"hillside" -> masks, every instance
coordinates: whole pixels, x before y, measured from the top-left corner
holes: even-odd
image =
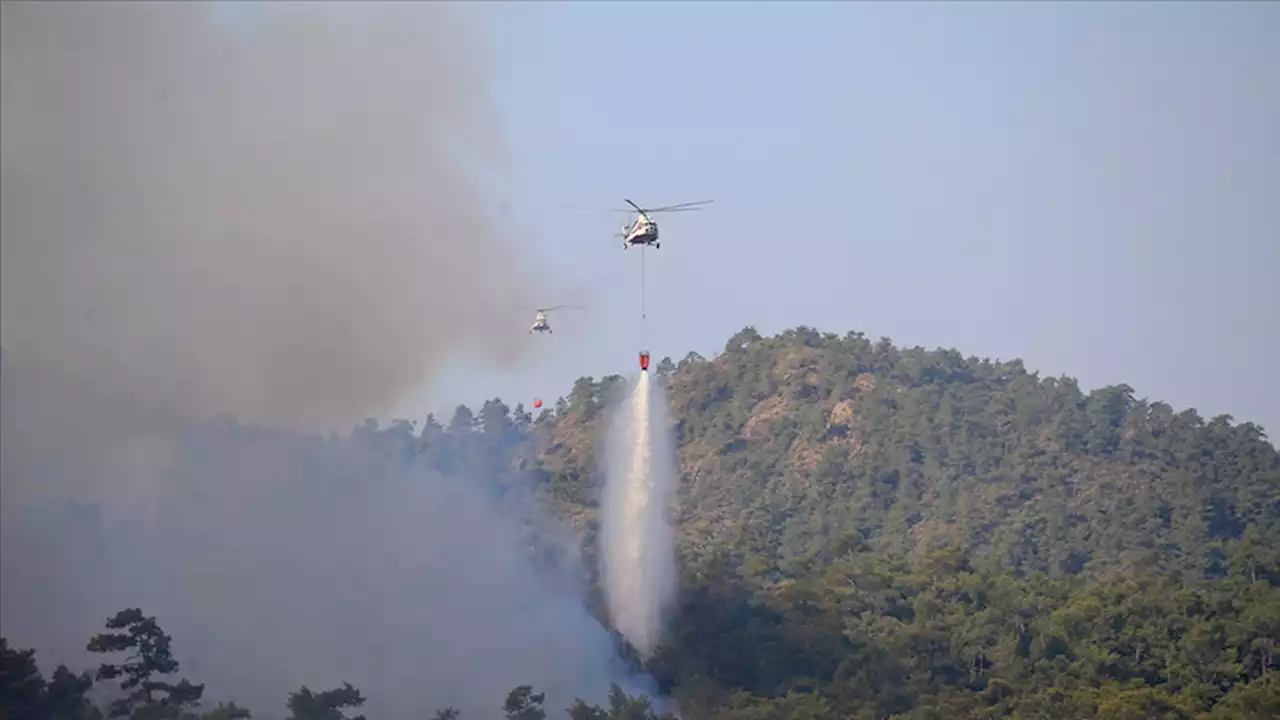
[[[1000,363],[870,340],[855,332],[841,337],[800,327],[765,339],[749,328],[735,335],[716,358],[663,359],[655,368],[670,397],[680,467],[677,533],[682,573],[679,604],[667,644],[647,667],[689,720],[859,718],[1268,718],[1280,716],[1280,586],[1280,454],[1257,427],[1137,398],[1124,384],[1084,394],[1070,378],[1042,378],[1016,361]],[[454,479],[487,484],[494,503],[525,513],[525,538],[534,558],[553,565],[562,550],[527,500],[552,510],[575,531],[593,584],[600,474],[597,450],[611,403],[626,386],[623,377],[580,378],[569,394],[537,416],[493,398],[475,409],[460,406],[447,422],[364,424],[342,442],[382,458],[428,466]],[[243,429],[257,444],[282,448],[299,442]],[[589,602],[596,616],[605,617],[597,588]],[[576,717],[643,717],[621,711]],[[343,483],[374,472],[346,469]]]
[[[841,337],[800,328],[766,340],[749,328],[732,337],[713,362],[691,353],[677,365],[664,358],[658,369],[669,389],[681,457],[680,528],[690,558],[705,558],[731,539],[773,563],[754,572],[762,578],[785,576],[784,566],[834,559],[852,542],[896,558],[948,546],[967,546],[977,560],[1024,577],[1030,573],[1094,575],[1155,550],[1164,564],[1212,574],[1224,571],[1226,545],[1251,525],[1263,532],[1280,514],[1280,457],[1258,426],[1221,417],[1206,421],[1195,412],[1135,398],[1132,389],[1122,384],[1084,394],[1071,378],[1042,378],[1015,360],[1002,363],[963,357],[953,350],[898,349],[885,338],[875,343],[856,333]],[[551,474],[551,488],[572,516],[588,514],[595,492],[594,440],[600,435],[600,406],[618,377],[597,383],[581,380],[545,427],[549,442],[537,458]]]
[[[1147,717],[1190,717],[1205,711],[1239,679],[1269,674],[1280,633],[1280,595],[1271,587],[1280,569],[1280,455],[1259,428],[1139,399],[1125,384],[1083,393],[1071,378],[1042,378],[1021,364],[965,358],[953,350],[904,349],[854,333],[841,337],[800,327],[766,339],[747,327],[712,361],[694,354],[658,365],[670,396],[680,449],[679,538],[684,570],[684,609],[671,652],[656,665],[691,712],[728,702],[730,689],[777,697],[792,689],[814,690],[835,711],[861,717],[966,717],[970,716],[1077,717],[1104,712],[1102,689],[1136,680],[1179,700]],[[593,450],[607,401],[620,379],[584,380],[539,425],[538,463],[557,506],[582,529],[591,549],[599,476]],[[1163,701],[1135,689],[1114,702],[1154,708]],[[1158,627],[1127,627],[1126,618],[1139,614]],[[1162,635],[1148,646],[1133,638],[1145,631]],[[1199,650],[1178,645],[1187,634],[1196,635]],[[1033,699],[1007,699],[1034,687]],[[1270,689],[1268,717],[1280,701]],[[1213,661],[1186,659],[1198,651]],[[1104,616],[1112,626],[1093,628]]]

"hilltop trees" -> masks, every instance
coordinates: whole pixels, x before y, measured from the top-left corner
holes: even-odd
[[[34,650],[18,651],[10,648],[6,639],[0,638],[0,681],[3,681],[3,691],[0,695],[0,717],[13,717],[32,716],[37,714],[45,699],[45,681],[34,660]]]
[[[342,687],[316,693],[305,686],[288,696],[287,707],[290,712],[290,720],[366,720],[363,715],[348,715],[344,712],[362,706],[366,700],[358,689],[348,683],[344,683]]]
[[[33,651],[12,649],[5,638],[0,637],[0,718],[47,718],[51,720],[101,720],[101,712],[87,700],[86,693],[94,682],[90,674],[75,675],[64,665],[59,665],[47,682],[38,668]]]

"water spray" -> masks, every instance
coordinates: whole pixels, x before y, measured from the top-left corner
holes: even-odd
[[[608,465],[602,505],[602,574],[609,611],[614,626],[644,660],[652,656],[661,638],[666,612],[674,596],[676,573],[673,537],[668,515],[675,474],[673,443],[666,422],[666,405],[660,385],[653,383],[647,370],[648,352],[640,353],[642,372],[638,375],[630,395],[613,419],[608,447]]]

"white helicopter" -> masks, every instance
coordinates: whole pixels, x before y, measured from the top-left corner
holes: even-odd
[[[660,248],[659,237],[659,229],[657,223],[648,216],[652,213],[665,212],[696,211],[700,209],[714,200],[703,200],[649,209],[642,208],[630,200],[623,198],[639,214],[633,223],[622,227],[622,232],[617,236],[623,238],[623,246],[624,250],[632,246],[640,246],[651,245],[656,249]],[[620,212],[632,212],[629,210],[616,210]]]
[[[571,305],[559,305],[550,307],[537,309],[534,322],[529,329],[529,333],[538,332],[553,332],[553,331],[546,314],[554,310],[569,309],[581,309],[581,306]]]

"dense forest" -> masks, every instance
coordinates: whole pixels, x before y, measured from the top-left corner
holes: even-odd
[[[1141,399],[1125,384],[1083,393],[1072,378],[1042,378],[1019,363],[966,358],[954,350],[902,348],[855,333],[839,336],[800,327],[767,339],[747,327],[714,358],[663,359],[655,368],[670,400],[680,470],[676,516],[681,591],[665,644],[644,667],[688,719],[929,718],[1280,718],[1280,455],[1258,426]],[[460,406],[448,421],[365,423],[348,439],[386,456],[427,463],[443,474],[486,478],[496,493],[529,494],[577,533],[588,574],[595,571],[601,467],[596,451],[609,406],[626,384],[621,376],[579,379],[569,394],[536,416],[494,398],[475,410]],[[81,676],[62,666],[42,680],[31,653],[4,647],[0,718],[174,717],[247,718],[238,707],[195,710],[201,686],[158,678],[176,670],[156,621],[131,608],[112,619],[88,649],[103,652],[138,650],[138,658]],[[493,704],[509,717],[657,718],[647,698],[614,690],[608,707],[544,708],[537,687],[521,686]],[[323,692],[300,689],[282,703],[295,718],[338,719],[359,711],[360,690],[346,686]],[[125,695],[99,711],[84,698],[93,683],[115,682]],[[531,559],[557,552],[530,523],[525,536]],[[593,574],[588,605],[606,625],[607,615]]]

